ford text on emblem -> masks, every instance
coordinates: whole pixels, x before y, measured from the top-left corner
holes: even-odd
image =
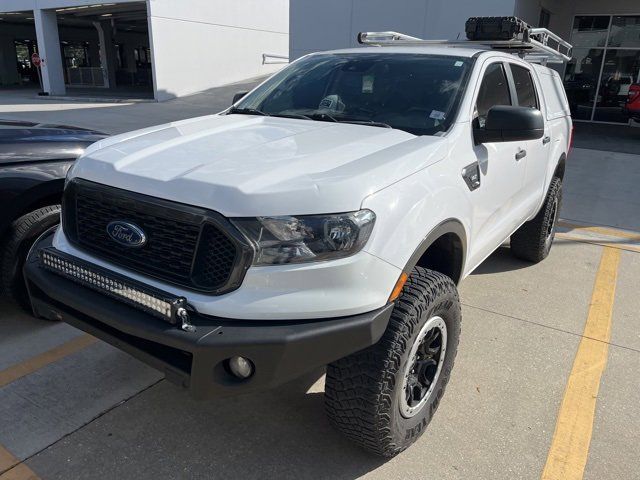
[[[147,239],[143,230],[134,224],[122,221],[112,221],[107,225],[106,229],[109,236],[115,241],[123,246],[132,247],[141,247],[146,244]]]

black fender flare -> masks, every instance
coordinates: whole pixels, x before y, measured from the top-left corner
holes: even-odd
[[[552,178],[555,176],[559,176],[559,178],[563,179],[566,167],[567,155],[563,152],[557,162],[556,162],[554,170],[552,174]],[[559,172],[561,172],[561,175],[558,175]],[[550,185],[552,179],[549,182]]]
[[[459,282],[463,273],[466,260],[467,246],[467,236],[466,231],[462,223],[458,219],[450,218],[441,222],[435,227],[424,237],[409,259],[402,271],[409,275],[423,255],[433,244],[440,237],[447,234],[454,234],[460,239],[462,254],[461,262],[459,269],[457,282]]]

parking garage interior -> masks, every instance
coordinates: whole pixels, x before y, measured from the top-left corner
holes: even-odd
[[[102,4],[55,9],[65,91],[70,96],[145,98],[153,98],[152,66],[146,3],[141,1],[123,4]],[[38,70],[31,61],[32,55],[39,52],[33,11],[0,13],[0,88],[19,88],[40,90],[42,86]]]

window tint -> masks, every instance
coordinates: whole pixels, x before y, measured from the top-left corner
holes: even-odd
[[[519,106],[538,108],[535,89],[531,75],[528,69],[520,66],[511,64],[510,66],[514,80],[517,97]]]
[[[293,116],[297,118],[324,121],[330,121],[384,124],[417,135],[432,135],[447,130],[455,118],[473,63],[473,59],[454,56],[402,53],[387,53],[385,49],[378,49],[380,53],[362,53],[314,54],[291,64],[241,100],[236,107],[256,109],[273,116]]]
[[[497,105],[511,105],[511,101],[509,88],[503,65],[500,63],[496,63],[490,65],[485,72],[478,96],[476,106],[481,126],[483,126],[484,120],[490,108]]]

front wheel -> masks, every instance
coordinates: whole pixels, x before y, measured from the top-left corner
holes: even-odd
[[[26,311],[30,311],[30,305],[22,269],[28,253],[31,247],[41,234],[60,222],[60,205],[53,205],[40,208],[24,215],[13,222],[6,238],[0,271],[0,278],[4,294],[18,304]]]
[[[510,241],[511,252],[518,258],[535,263],[542,261],[548,256],[555,236],[557,221],[562,201],[562,183],[560,178],[554,177],[549,187],[545,201],[542,207],[536,216],[531,220],[522,225],[517,231],[512,234]]]
[[[440,273],[419,267],[415,267],[395,305],[386,332],[378,343],[366,349],[336,361],[327,367],[325,390],[325,403],[328,416],[335,427],[360,446],[376,454],[387,457],[395,456],[416,441],[424,432],[438,406],[450,376],[458,346],[461,321],[461,310],[456,286],[450,278]]]

